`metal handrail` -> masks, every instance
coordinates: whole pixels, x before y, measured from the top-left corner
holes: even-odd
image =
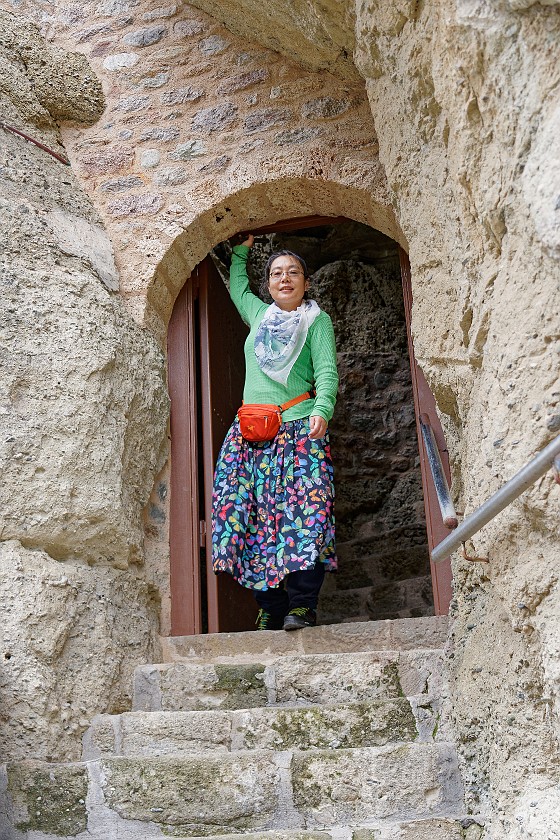
[[[444,560],[510,504],[553,466],[560,455],[560,434],[550,443],[474,512],[463,521],[456,530],[435,547],[431,553],[431,560],[436,563]]]
[[[426,414],[422,414],[419,419],[422,436],[433,481],[444,525],[450,529],[458,528],[458,522],[446,477],[434,433],[429,418]]]

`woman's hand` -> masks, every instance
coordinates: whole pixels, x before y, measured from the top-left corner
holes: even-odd
[[[323,438],[325,434],[327,429],[327,422],[322,416],[316,415],[310,417],[310,433],[309,435],[310,439],[318,439]]]
[[[254,243],[254,237],[252,234],[248,234],[247,237],[241,244],[248,247],[252,247]]]

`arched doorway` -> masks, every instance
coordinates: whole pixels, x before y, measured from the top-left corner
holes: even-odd
[[[235,585],[228,576],[215,577],[206,567],[206,533],[209,529],[211,478],[217,450],[241,400],[242,385],[244,326],[232,306],[223,282],[209,257],[199,265],[177,299],[169,330],[169,376],[172,405],[172,454],[170,526],[171,560],[172,634],[184,634],[208,631],[251,629],[255,611],[252,596]],[[366,230],[392,244],[392,255],[400,264],[404,303],[400,359],[390,361],[401,380],[412,377],[409,402],[409,426],[420,413],[429,414],[445,461],[447,455],[432,395],[414,359],[410,328],[410,273],[407,255],[398,245],[372,229]],[[362,517],[351,515],[353,492],[359,485],[367,491],[373,484],[382,487],[379,499],[384,502],[383,492],[398,496],[406,485],[398,475],[383,480],[374,463],[357,474],[341,465],[341,516],[337,516],[341,534],[352,549],[347,532],[369,516],[365,531],[376,527],[373,511],[378,502],[361,494]],[[424,494],[425,522],[419,521],[425,535],[424,564],[429,569],[428,550],[447,534],[432,495],[431,480],[426,471],[422,444],[420,439],[420,472]],[[342,218],[308,217],[279,223],[254,231],[257,235],[296,236],[351,223]],[[418,522],[407,521],[377,536],[381,541],[408,540],[400,546],[401,564],[413,571],[422,566],[409,561],[411,556],[423,552],[418,537]],[[432,568],[434,610],[438,615],[447,612],[451,592],[449,567]],[[376,560],[374,556],[362,582],[375,586]],[[414,507],[414,499],[401,505],[400,518],[406,518]],[[344,438],[333,417],[333,447],[336,453],[336,437]],[[381,399],[395,400],[395,388],[389,388]],[[332,609],[326,620],[340,620]],[[408,332],[410,363],[406,356],[406,336]],[[370,617],[394,617],[373,612]],[[376,381],[387,378],[381,369]],[[359,357],[348,361],[360,366]],[[365,541],[354,540],[359,549]],[[341,596],[348,599],[348,586]],[[390,367],[387,357],[381,366]],[[326,301],[327,312],[333,304]]]

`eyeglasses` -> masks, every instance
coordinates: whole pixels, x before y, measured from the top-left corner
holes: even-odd
[[[269,279],[277,280],[281,279],[285,275],[291,278],[296,278],[301,275],[303,275],[303,271],[299,269],[293,268],[285,270],[276,269],[270,272]]]

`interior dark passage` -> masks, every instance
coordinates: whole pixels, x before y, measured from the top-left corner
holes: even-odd
[[[339,572],[326,578],[320,603],[319,620],[323,623],[429,615],[434,613],[425,517],[398,247],[397,243],[369,227],[351,222],[259,236],[252,250],[249,271],[255,293],[258,289],[266,260],[272,252],[286,247],[305,258],[312,277],[310,294],[332,317],[336,333],[340,384],[337,407],[330,425],[336,483],[336,511]],[[223,243],[211,254],[223,278],[227,283],[230,243]]]

